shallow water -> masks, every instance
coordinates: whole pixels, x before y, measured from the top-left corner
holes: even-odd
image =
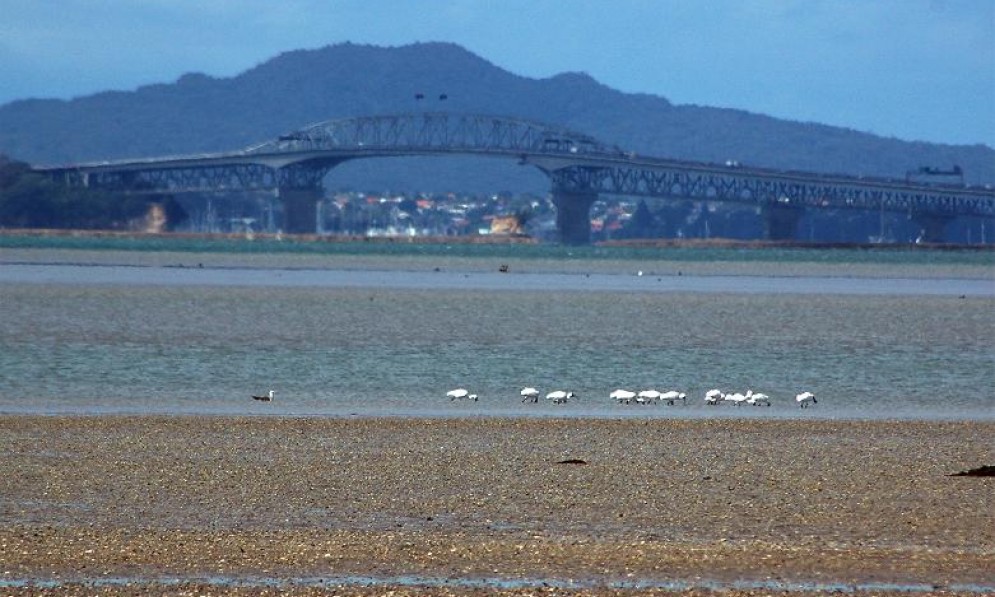
[[[849,295],[874,295],[995,297],[995,281],[979,279],[949,278],[934,279],[806,276],[645,274],[639,269],[634,274],[534,272],[509,274],[474,271],[436,271],[312,269],[289,269],[265,267],[162,267],[74,264],[6,264],[0,270],[0,283],[33,283],[147,286],[203,286],[303,288],[352,288],[400,290],[429,289],[440,291],[518,291],[640,293],[711,293]]]
[[[0,413],[186,413],[420,416],[776,417],[995,420],[995,285],[989,280],[795,276],[662,276],[602,273],[518,272],[303,269],[257,267],[249,266],[203,268],[9,264],[0,267]],[[607,395],[616,387],[686,391],[687,405],[657,406],[617,405]],[[712,388],[768,393],[775,400],[772,407],[705,407],[701,397]],[[522,404],[517,391],[528,384],[541,390],[570,389],[581,397],[566,405]],[[444,392],[460,385],[480,395],[479,402],[451,402]],[[817,393],[819,404],[803,411],[794,405],[793,396],[804,389]],[[273,403],[255,403],[248,396],[273,388],[278,392]]]

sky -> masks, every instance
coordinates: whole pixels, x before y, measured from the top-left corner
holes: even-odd
[[[995,0],[0,0],[0,104],[27,98],[72,98],[106,90],[132,90],[144,84],[173,82],[184,73],[199,72],[218,77],[232,77],[283,52],[348,42],[389,47],[431,41],[452,42],[517,75],[541,79],[563,72],[583,72],[617,90],[662,96],[674,103],[740,109],[786,119],[827,124],[905,140],[995,146]]]

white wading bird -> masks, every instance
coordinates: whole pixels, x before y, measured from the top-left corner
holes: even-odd
[[[636,396],[635,401],[640,404],[647,404],[660,399],[661,393],[656,390],[645,390],[639,391]]]
[[[463,388],[456,388],[458,389],[451,390],[446,393],[446,396],[449,397],[451,401],[467,399],[465,400],[477,401],[478,397],[476,394],[472,394],[467,390]]]
[[[616,389],[609,394],[609,398],[616,400],[619,404],[623,403],[628,404],[636,397],[636,393],[628,390],[622,389]]]
[[[661,402],[665,402],[667,405],[674,405],[677,400],[680,400],[686,404],[686,394],[682,392],[672,390],[660,394],[658,398]]]
[[[577,396],[571,391],[556,390],[551,392],[546,395],[546,399],[551,401],[554,404],[563,404],[568,402],[568,401]]]
[[[724,401],[729,402],[737,406],[739,406],[746,401],[748,397],[742,393],[736,392],[724,394],[723,399]]]
[[[795,399],[799,406],[803,408],[808,408],[809,403],[816,404],[817,402],[815,395],[811,392],[806,391],[797,395]]]
[[[713,389],[707,392],[706,392],[704,400],[707,405],[716,405],[720,403],[724,398],[725,394],[717,389]]]
[[[765,394],[761,393],[753,393],[751,389],[747,393],[747,403],[756,406],[765,405],[769,407],[771,404],[769,396]]]
[[[275,394],[275,390],[270,389],[266,395],[252,395],[253,400],[269,402],[273,400]]]
[[[520,394],[522,397],[522,403],[528,402],[537,403],[540,394],[539,390],[533,387],[526,387],[521,390]]]

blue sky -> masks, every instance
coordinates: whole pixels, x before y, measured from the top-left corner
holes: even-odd
[[[737,108],[787,119],[825,123],[903,139],[959,144],[984,143],[995,148],[995,0],[0,0],[0,103],[27,98],[69,98],[108,89],[129,90],[144,84],[173,81],[186,71],[231,77],[284,51],[346,42],[393,46],[422,41],[454,41],[505,70],[539,79],[567,71],[582,71],[616,90],[662,95],[675,103]]]

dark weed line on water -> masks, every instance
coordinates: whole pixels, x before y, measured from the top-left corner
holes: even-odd
[[[64,579],[58,580],[36,579],[0,579],[0,588],[10,589],[31,588],[50,590],[80,586],[95,589],[103,587],[157,587],[207,586],[221,588],[279,588],[302,587],[317,588],[341,586],[386,588],[403,587],[516,590],[541,589],[578,590],[595,590],[600,589],[642,591],[649,590],[684,591],[700,589],[712,591],[746,590],[762,590],[811,593],[831,593],[899,592],[917,594],[940,591],[984,595],[995,593],[995,585],[968,583],[869,582],[859,583],[820,581],[749,580],[726,581],[703,579],[686,580],[678,579],[646,580],[567,580],[552,578],[435,577],[412,575],[383,576],[350,575],[283,577],[209,575],[211,576],[113,577]]]

